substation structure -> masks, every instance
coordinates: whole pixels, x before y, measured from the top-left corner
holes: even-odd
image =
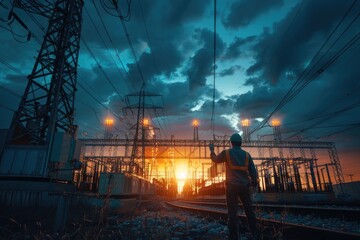
[[[167,189],[171,188],[182,177],[177,176],[179,162],[187,163],[187,176],[185,180],[184,190],[193,195],[200,194],[212,185],[223,184],[225,177],[225,164],[213,164],[210,158],[209,143],[214,143],[215,153],[219,153],[223,150],[230,147],[230,142],[226,140],[180,140],[172,138],[168,140],[158,139],[146,139],[135,144],[133,139],[80,139],[81,147],[80,160],[83,164],[83,169],[74,172],[74,183],[83,190],[97,191],[100,173],[127,173],[140,176],[154,183],[163,183],[162,186]],[[258,172],[259,192],[332,192],[333,183],[341,185],[344,181],[339,159],[335,146],[333,142],[287,141],[247,141],[242,144],[243,149],[249,152],[253,158]],[[142,158],[131,159],[132,146],[140,146],[144,149]]]

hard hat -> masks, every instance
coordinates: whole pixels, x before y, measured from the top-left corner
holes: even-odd
[[[242,142],[242,138],[241,137],[238,133],[234,133],[230,138],[230,141],[233,142]]]

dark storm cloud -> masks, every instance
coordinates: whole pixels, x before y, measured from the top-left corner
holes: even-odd
[[[253,90],[246,93],[238,96],[234,96],[235,102],[234,106],[234,110],[243,114],[247,116],[251,116],[253,118],[257,118],[266,116],[279,101],[279,96],[282,96],[284,94],[284,90],[280,88],[276,89],[274,88],[270,88],[266,86],[256,86]]]
[[[169,78],[176,70],[179,67],[183,60],[182,54],[175,45],[170,42],[167,42],[161,45],[154,45],[152,49],[151,53],[145,52],[142,54],[138,62],[143,74],[144,78],[146,82],[154,77],[154,76],[162,74]],[[136,65],[132,63],[127,65],[129,69],[129,74],[133,80],[139,83],[141,80],[138,69]]]
[[[26,75],[30,74],[34,64],[36,55],[38,50],[40,49],[40,45],[33,39],[29,41],[21,42],[15,41],[10,32],[5,31],[0,28],[2,36],[2,40],[0,46],[1,58],[7,61],[11,65],[19,71]],[[7,68],[3,72],[10,70],[11,69]],[[4,64],[0,66],[5,68]]]
[[[217,102],[217,103],[220,108],[225,108],[234,106],[233,105],[233,101],[229,99],[219,99]]]
[[[211,137],[210,124],[212,109],[212,99],[213,89],[208,86],[197,88],[191,91],[189,90],[187,82],[167,83],[161,81],[155,82],[154,80],[148,90],[154,92],[161,88],[161,93],[164,100],[164,115],[171,123],[172,128],[177,137],[187,138],[192,133],[191,122],[195,118],[199,120],[201,126],[199,130],[203,133],[200,134],[204,137],[207,133],[207,138]],[[227,120],[218,116],[222,114],[228,114],[232,113],[232,100],[222,100],[216,101],[216,124],[217,128],[225,131],[226,132],[232,132]],[[197,104],[203,102],[203,105],[198,110],[194,111],[193,109]],[[216,96],[221,96],[220,92],[216,91]]]
[[[256,62],[247,71],[248,75],[260,74],[268,81],[274,84],[288,71],[298,73],[303,67],[305,63],[314,55],[330,32],[349,6],[349,2],[339,1],[330,1],[323,0],[319,1],[306,1],[297,14],[300,5],[296,7],[289,13],[285,19],[273,25],[272,30],[266,29],[263,33],[258,44],[254,45],[255,58]]]
[[[257,38],[256,36],[249,36],[251,37],[242,38],[236,37],[235,39],[229,46],[226,50],[222,59],[228,60],[237,59],[240,57],[243,57],[249,55],[248,50],[248,46],[246,45],[250,44],[255,43],[255,42]]]
[[[264,83],[264,79],[257,77],[251,77],[247,79],[246,78],[244,85],[245,86],[252,86],[256,87],[262,85]]]
[[[204,13],[207,8],[211,2],[210,0],[185,1],[181,0],[171,0],[173,1],[168,1],[165,9],[164,10],[164,18],[166,24],[173,25],[175,26],[179,24],[183,24],[185,22],[198,19],[203,16]]]
[[[232,76],[235,72],[236,70],[241,69],[241,66],[237,65],[236,66],[232,66],[229,68],[222,70],[219,74],[220,77],[228,76]]]
[[[212,70],[212,66],[213,60],[211,59],[213,55],[212,56],[212,52],[207,50],[208,49],[202,49],[198,50],[194,56],[190,59],[191,61],[191,65],[190,69],[187,70],[186,75],[188,76],[188,80],[190,89],[196,89],[194,88],[205,86],[206,82],[206,77],[210,75]]]
[[[242,27],[246,26],[259,16],[273,8],[278,7],[283,5],[283,0],[273,0],[269,1],[259,0],[243,0],[241,1],[236,1],[232,3],[230,7],[230,11],[227,16],[223,19],[223,23],[225,27],[231,28],[235,28]]]
[[[202,39],[202,45],[206,45],[204,33],[199,34],[199,39],[194,41],[188,37],[192,35],[193,29],[184,27],[189,21],[200,18],[204,13],[210,1],[198,1],[190,6],[189,4],[183,4],[183,1],[154,1],[151,5],[147,2],[143,2],[141,6],[144,14],[141,14],[139,2],[136,1],[132,3],[132,11],[131,20],[125,23],[129,32],[129,36],[135,50],[143,78],[147,84],[148,90],[153,92],[157,92],[163,95],[165,104],[164,109],[167,116],[174,116],[178,114],[191,115],[190,109],[194,107],[199,97],[203,95],[206,87],[190,93],[187,82],[181,83],[165,84],[169,78],[170,82],[173,76],[180,77],[177,72],[180,67],[184,65],[184,55],[190,50],[189,45],[197,46],[197,42]],[[128,55],[131,58],[125,60],[128,70],[129,79],[126,77],[127,84],[134,88],[129,92],[135,92],[139,90],[141,86],[142,80],[138,67],[135,63],[119,20],[104,13],[102,16],[107,26],[113,41],[122,56]],[[120,79],[118,72],[116,76],[115,66],[111,61],[102,42],[94,30],[89,17],[85,14],[86,20],[88,21],[83,30],[84,36],[88,41],[99,48],[96,55],[114,83]],[[123,103],[117,98],[111,95],[114,91],[105,80],[104,76],[96,66],[91,71],[81,73],[86,76],[85,79],[92,79],[91,84],[93,89],[104,88],[96,95],[103,100],[109,100],[108,106],[114,111],[118,111],[123,107]],[[107,34],[101,27],[100,32],[108,44]],[[87,4],[89,12],[95,12],[93,4]],[[99,23],[99,17],[95,14],[92,19]],[[98,113],[105,110],[100,107]],[[147,45],[148,49],[140,49]],[[149,36],[146,32],[146,25],[148,30]],[[178,15],[175,19],[172,14]],[[99,6],[100,12],[104,12]],[[188,46],[184,45],[188,40]],[[127,52],[121,52],[124,48]],[[120,91],[123,86],[119,86]]]
[[[121,55],[122,59],[128,68],[129,84],[140,87],[142,80],[148,82],[155,77],[162,74],[170,79],[179,67],[183,65],[184,57],[184,51],[180,51],[183,39],[190,35],[184,32],[187,31],[183,25],[190,21],[198,18],[203,15],[209,0],[188,4],[182,1],[163,1],[143,2],[133,1],[131,4],[131,20],[125,23],[136,56],[133,56],[130,47],[119,19],[106,13],[100,4],[96,4],[97,8],[101,14],[115,45],[110,44],[107,34],[101,26],[99,16],[96,14],[92,15],[92,19],[96,22],[100,33],[109,47],[116,47]],[[91,42],[95,42],[99,47],[103,49],[104,59],[109,58],[104,45],[91,23],[89,15],[85,14],[86,23],[83,28],[84,38]],[[96,13],[96,8],[91,3],[85,5],[90,13]],[[176,27],[169,27],[168,24],[175,24]],[[136,57],[140,70],[135,62]],[[123,59],[127,54],[129,59]],[[179,15],[175,19],[173,14]],[[148,49],[141,49],[146,45]]]
[[[119,18],[114,10],[106,12],[100,3],[100,1],[85,1],[83,10],[82,39],[83,40],[90,44],[95,43],[105,49],[104,41],[108,49],[116,49],[120,52],[126,49],[127,43],[122,27],[121,22]],[[104,24],[106,28],[103,27],[103,23]],[[110,15],[110,13],[114,15]]]
[[[198,41],[203,47],[197,51],[194,56],[190,60],[189,67],[184,73],[187,77],[188,82],[191,90],[196,89],[194,88],[205,86],[206,82],[206,77],[212,74],[213,66],[213,57],[214,53],[213,38],[213,32],[207,29],[197,29],[195,33],[195,37]],[[221,55],[224,49],[225,45],[222,39],[217,34],[216,36],[217,40],[216,51],[217,56]]]
[[[185,115],[189,114],[197,101],[199,97],[203,96],[206,91],[207,87],[197,89],[193,92],[189,90],[186,82],[166,83],[161,81],[151,82],[151,84],[149,87],[149,91],[154,92],[161,90],[162,97],[164,101],[164,110],[167,115]]]
[[[285,19],[273,25],[273,29],[266,29],[261,36],[259,43],[254,46],[255,58],[256,62],[246,71],[251,77],[246,80],[245,85],[254,87],[252,91],[238,97],[235,107],[241,111],[249,112],[252,117],[264,117],[272,111],[286,93],[303,70],[306,62],[310,61],[335,25],[351,4],[338,1],[333,2],[323,1],[309,1],[302,4],[300,11],[298,6],[291,11]],[[353,60],[359,56],[359,47],[357,46],[343,56],[328,69],[318,77],[302,92],[281,110],[275,114],[286,115],[285,122],[292,122],[307,119],[311,116],[319,115],[319,111],[324,112],[331,112],[332,107],[339,102],[339,97],[344,93],[356,88],[354,80],[359,73]],[[330,123],[336,123],[336,119],[330,119]],[[349,103],[354,102],[348,98]],[[341,103],[346,106],[346,101]]]
[[[273,118],[279,118],[284,126],[282,131],[285,139],[292,137],[293,140],[299,136],[310,140],[319,139],[331,141],[337,141],[336,138],[328,138],[327,136],[347,128],[346,125],[359,123],[360,119],[360,102],[357,93],[360,89],[360,83],[355,80],[360,73],[360,69],[356,67],[352,60],[360,55],[360,46],[357,45],[349,52],[345,54],[338,60],[334,66],[330,68],[308,84],[305,89],[273,115]],[[282,78],[277,85],[272,85],[260,78],[251,78],[247,80],[247,85],[253,86],[253,90],[241,95],[233,96],[233,98],[236,102],[234,109],[239,112],[241,116],[245,116],[250,118],[265,117],[274,110],[291,87],[293,82]],[[343,133],[342,136],[351,139],[356,138],[359,128]],[[326,128],[322,128],[328,126],[343,126],[345,127]],[[347,145],[351,144],[347,141]]]

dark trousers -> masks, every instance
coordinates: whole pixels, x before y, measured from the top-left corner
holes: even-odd
[[[254,236],[257,232],[256,223],[256,219],[254,211],[252,209],[252,205],[250,188],[247,186],[243,186],[227,184],[226,187],[226,197],[228,212],[228,221],[229,239],[233,240],[234,239],[238,240],[238,223],[237,219],[238,201],[239,197],[243,205],[244,210],[246,214],[249,226],[251,231]]]

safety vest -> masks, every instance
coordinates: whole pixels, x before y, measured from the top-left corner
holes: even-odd
[[[228,165],[231,170],[248,171],[249,154],[246,151],[246,155],[245,164],[244,166],[237,165],[233,165],[231,160],[230,157],[230,150],[227,150],[226,153],[226,157]]]

